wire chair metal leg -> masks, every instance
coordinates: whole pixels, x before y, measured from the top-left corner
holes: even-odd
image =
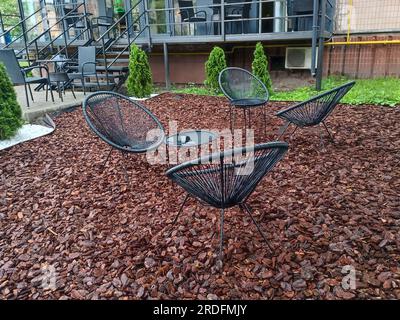
[[[106,159],[103,164],[101,169],[104,170],[105,167],[110,157],[113,150],[113,148],[110,148],[110,150],[106,158]]]
[[[242,203],[240,206],[241,209],[248,213],[251,218],[251,219],[256,226],[261,236],[262,236],[271,252],[273,251],[273,250],[268,241],[266,237],[261,229],[261,228],[254,218],[251,212],[251,210],[249,206],[245,203]]]
[[[183,211],[183,209],[187,201],[190,196],[190,194],[186,194],[186,195],[183,202],[182,202],[179,210],[176,216],[175,216],[174,220],[171,224],[171,227],[173,227],[176,223],[180,215]]]
[[[320,148],[321,150],[325,149],[324,140],[323,135],[321,130],[319,130],[320,136]]]
[[[230,129],[232,133],[233,131],[233,112],[232,108],[234,107],[230,106],[229,106],[230,122]]]
[[[231,131],[233,135],[235,128],[235,122],[236,112],[235,107],[231,106],[232,110],[232,123],[231,127],[232,125]]]
[[[298,127],[297,125],[291,134],[290,135],[290,139],[292,137],[297,130],[298,128]]]
[[[247,123],[246,110],[247,109],[243,108],[244,123],[244,127],[245,131],[247,127]]]
[[[263,110],[264,126],[264,134],[266,138],[267,136],[267,109],[266,105],[261,109]]]
[[[123,159],[123,166],[124,172],[126,183],[129,183],[129,178],[126,165],[125,160],[126,162],[126,157],[127,157],[126,153],[121,151]]]
[[[223,251],[224,233],[224,209],[222,208],[220,212],[220,244],[219,253],[219,257],[222,262],[223,259]]]
[[[329,136],[332,143],[335,143],[335,141],[329,130],[324,121],[322,123],[325,129]]]
[[[291,122],[287,121],[286,124],[281,127],[278,132],[279,135],[277,139],[275,140],[280,140],[288,128],[291,124]]]

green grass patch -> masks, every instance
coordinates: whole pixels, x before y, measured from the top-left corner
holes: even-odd
[[[400,105],[400,79],[396,78],[381,78],[377,79],[364,79],[356,80],[356,84],[350,91],[340,102],[355,105],[368,104],[388,106],[392,106]],[[314,86],[307,86],[288,91],[277,91],[273,93],[270,99],[272,101],[292,101],[294,102],[307,100],[313,96],[320,94],[321,92],[316,91]],[[214,95],[205,87],[191,84],[182,88],[174,88],[172,91],[176,93],[183,93],[201,95]],[[343,77],[330,77],[323,80],[323,91],[329,90],[341,85],[351,80]]]

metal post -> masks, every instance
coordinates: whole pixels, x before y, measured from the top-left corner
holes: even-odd
[[[147,0],[144,0],[143,2],[144,6],[145,18],[145,28],[147,28],[147,33],[148,43],[149,53],[151,50],[151,31],[149,23],[149,17],[148,15],[149,13]]]
[[[318,57],[318,65],[316,77],[316,90],[319,91],[322,89],[323,63],[324,51],[324,35],[325,31],[326,11],[326,0],[321,0],[321,14],[320,25],[319,36]]]
[[[90,23],[88,19],[88,13],[86,3],[86,1],[83,2],[84,15],[83,20],[84,18],[84,32],[87,32],[87,40],[89,41],[94,39],[93,32],[92,32]],[[84,41],[85,39],[85,35],[83,35]]]
[[[262,32],[262,20],[263,22],[262,17],[262,1],[259,1],[258,20],[258,33],[261,34]]]
[[[28,47],[27,43],[28,41],[26,33],[26,25],[24,11],[23,7],[22,0],[18,0],[18,6],[21,20],[21,24],[23,35],[25,50],[29,66],[31,65],[31,63],[29,55]]]
[[[223,41],[225,41],[225,18],[224,20],[225,14],[225,0],[221,0],[221,13],[220,17],[221,21],[221,33]]]
[[[313,22],[312,49],[312,55],[311,68],[311,72],[312,76],[316,76],[316,65],[317,47],[318,29],[319,31],[318,20],[319,4],[319,0],[314,0],[313,13]]]
[[[163,44],[164,58],[164,63],[165,77],[165,81],[166,89],[169,90],[170,90],[170,70],[169,65],[168,48],[167,43],[164,42]]]

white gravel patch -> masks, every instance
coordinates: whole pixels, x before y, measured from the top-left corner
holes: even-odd
[[[143,98],[131,97],[130,98],[130,99],[140,101],[144,101],[148,99],[150,99],[159,95],[160,94],[151,94],[150,97]]]
[[[55,128],[52,128],[40,125],[32,124],[25,124],[20,128],[15,136],[10,139],[6,140],[1,140],[0,143],[0,150],[2,150],[18,144],[21,143],[49,134],[53,132]]]

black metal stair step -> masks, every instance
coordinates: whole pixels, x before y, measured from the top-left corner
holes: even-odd
[[[127,72],[129,70],[127,66],[112,66],[108,68],[109,73],[110,72]],[[103,66],[99,65],[101,66],[96,66],[96,70],[99,71],[106,71],[106,70],[105,66]],[[67,67],[71,70],[78,70],[78,66],[69,66],[71,67]]]
[[[129,59],[120,58],[118,59],[117,59],[115,63],[129,63]],[[104,59],[100,58],[96,60],[100,63],[104,63]],[[106,61],[108,62],[112,62],[115,60],[112,58],[107,58]]]

